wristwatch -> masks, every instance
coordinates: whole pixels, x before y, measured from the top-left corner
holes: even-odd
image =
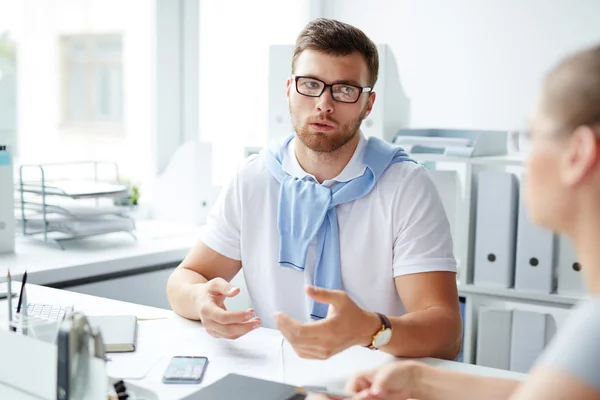
[[[380,313],[376,313],[379,317],[381,321],[382,325],[381,329],[374,334],[372,342],[367,348],[373,349],[377,349],[389,343],[391,339],[392,333],[392,327],[390,322],[388,318],[384,315]]]

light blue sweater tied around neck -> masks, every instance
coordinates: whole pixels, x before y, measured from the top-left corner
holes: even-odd
[[[289,174],[283,170],[282,164],[286,148],[290,141],[294,139],[295,134],[291,134],[283,143],[261,151],[261,156],[271,174],[280,184],[278,211],[277,219],[279,238],[279,265],[304,270],[308,248],[313,239],[317,236],[316,261],[314,279],[314,286],[329,289],[342,290],[339,235],[336,206],[365,196],[373,189],[379,179],[391,164],[405,161],[414,162],[404,150],[375,137],[370,137],[365,147],[363,161],[366,167],[363,175],[347,182],[339,182],[330,188],[321,185],[309,176],[300,179]],[[327,316],[328,304],[313,302],[311,319],[321,319]]]

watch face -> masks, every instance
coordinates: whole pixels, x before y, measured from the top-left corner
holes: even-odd
[[[374,346],[378,348],[379,347],[381,347],[385,345],[390,341],[392,332],[391,329],[385,329],[385,330],[379,333],[375,339],[375,341]]]

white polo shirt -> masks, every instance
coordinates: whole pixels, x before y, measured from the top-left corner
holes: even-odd
[[[410,162],[391,164],[369,194],[354,201],[337,206],[341,262],[342,287],[361,308],[399,317],[405,312],[394,283],[395,276],[434,271],[456,271],[450,227],[438,192],[427,170],[420,165]],[[316,253],[316,239],[310,244],[304,271],[278,265],[279,243],[277,220],[279,183],[270,173],[260,156],[254,155],[242,162],[233,178],[223,189],[208,217],[202,240],[206,245],[224,256],[241,261],[246,284],[256,312],[265,327],[274,328],[273,312],[280,311],[300,321],[309,322],[312,301],[305,293],[305,286],[313,282]],[[335,181],[344,182],[363,175],[366,167],[362,160],[367,141],[363,135],[352,158],[340,174],[332,180],[323,182],[324,186],[331,186]],[[295,141],[291,140],[287,147],[282,165],[287,173],[299,178],[309,175],[300,166],[295,155]]]

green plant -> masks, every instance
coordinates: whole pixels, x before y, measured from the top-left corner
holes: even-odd
[[[139,187],[137,185],[133,185],[132,188],[131,194],[129,198],[131,202],[132,205],[137,206],[140,195]]]

